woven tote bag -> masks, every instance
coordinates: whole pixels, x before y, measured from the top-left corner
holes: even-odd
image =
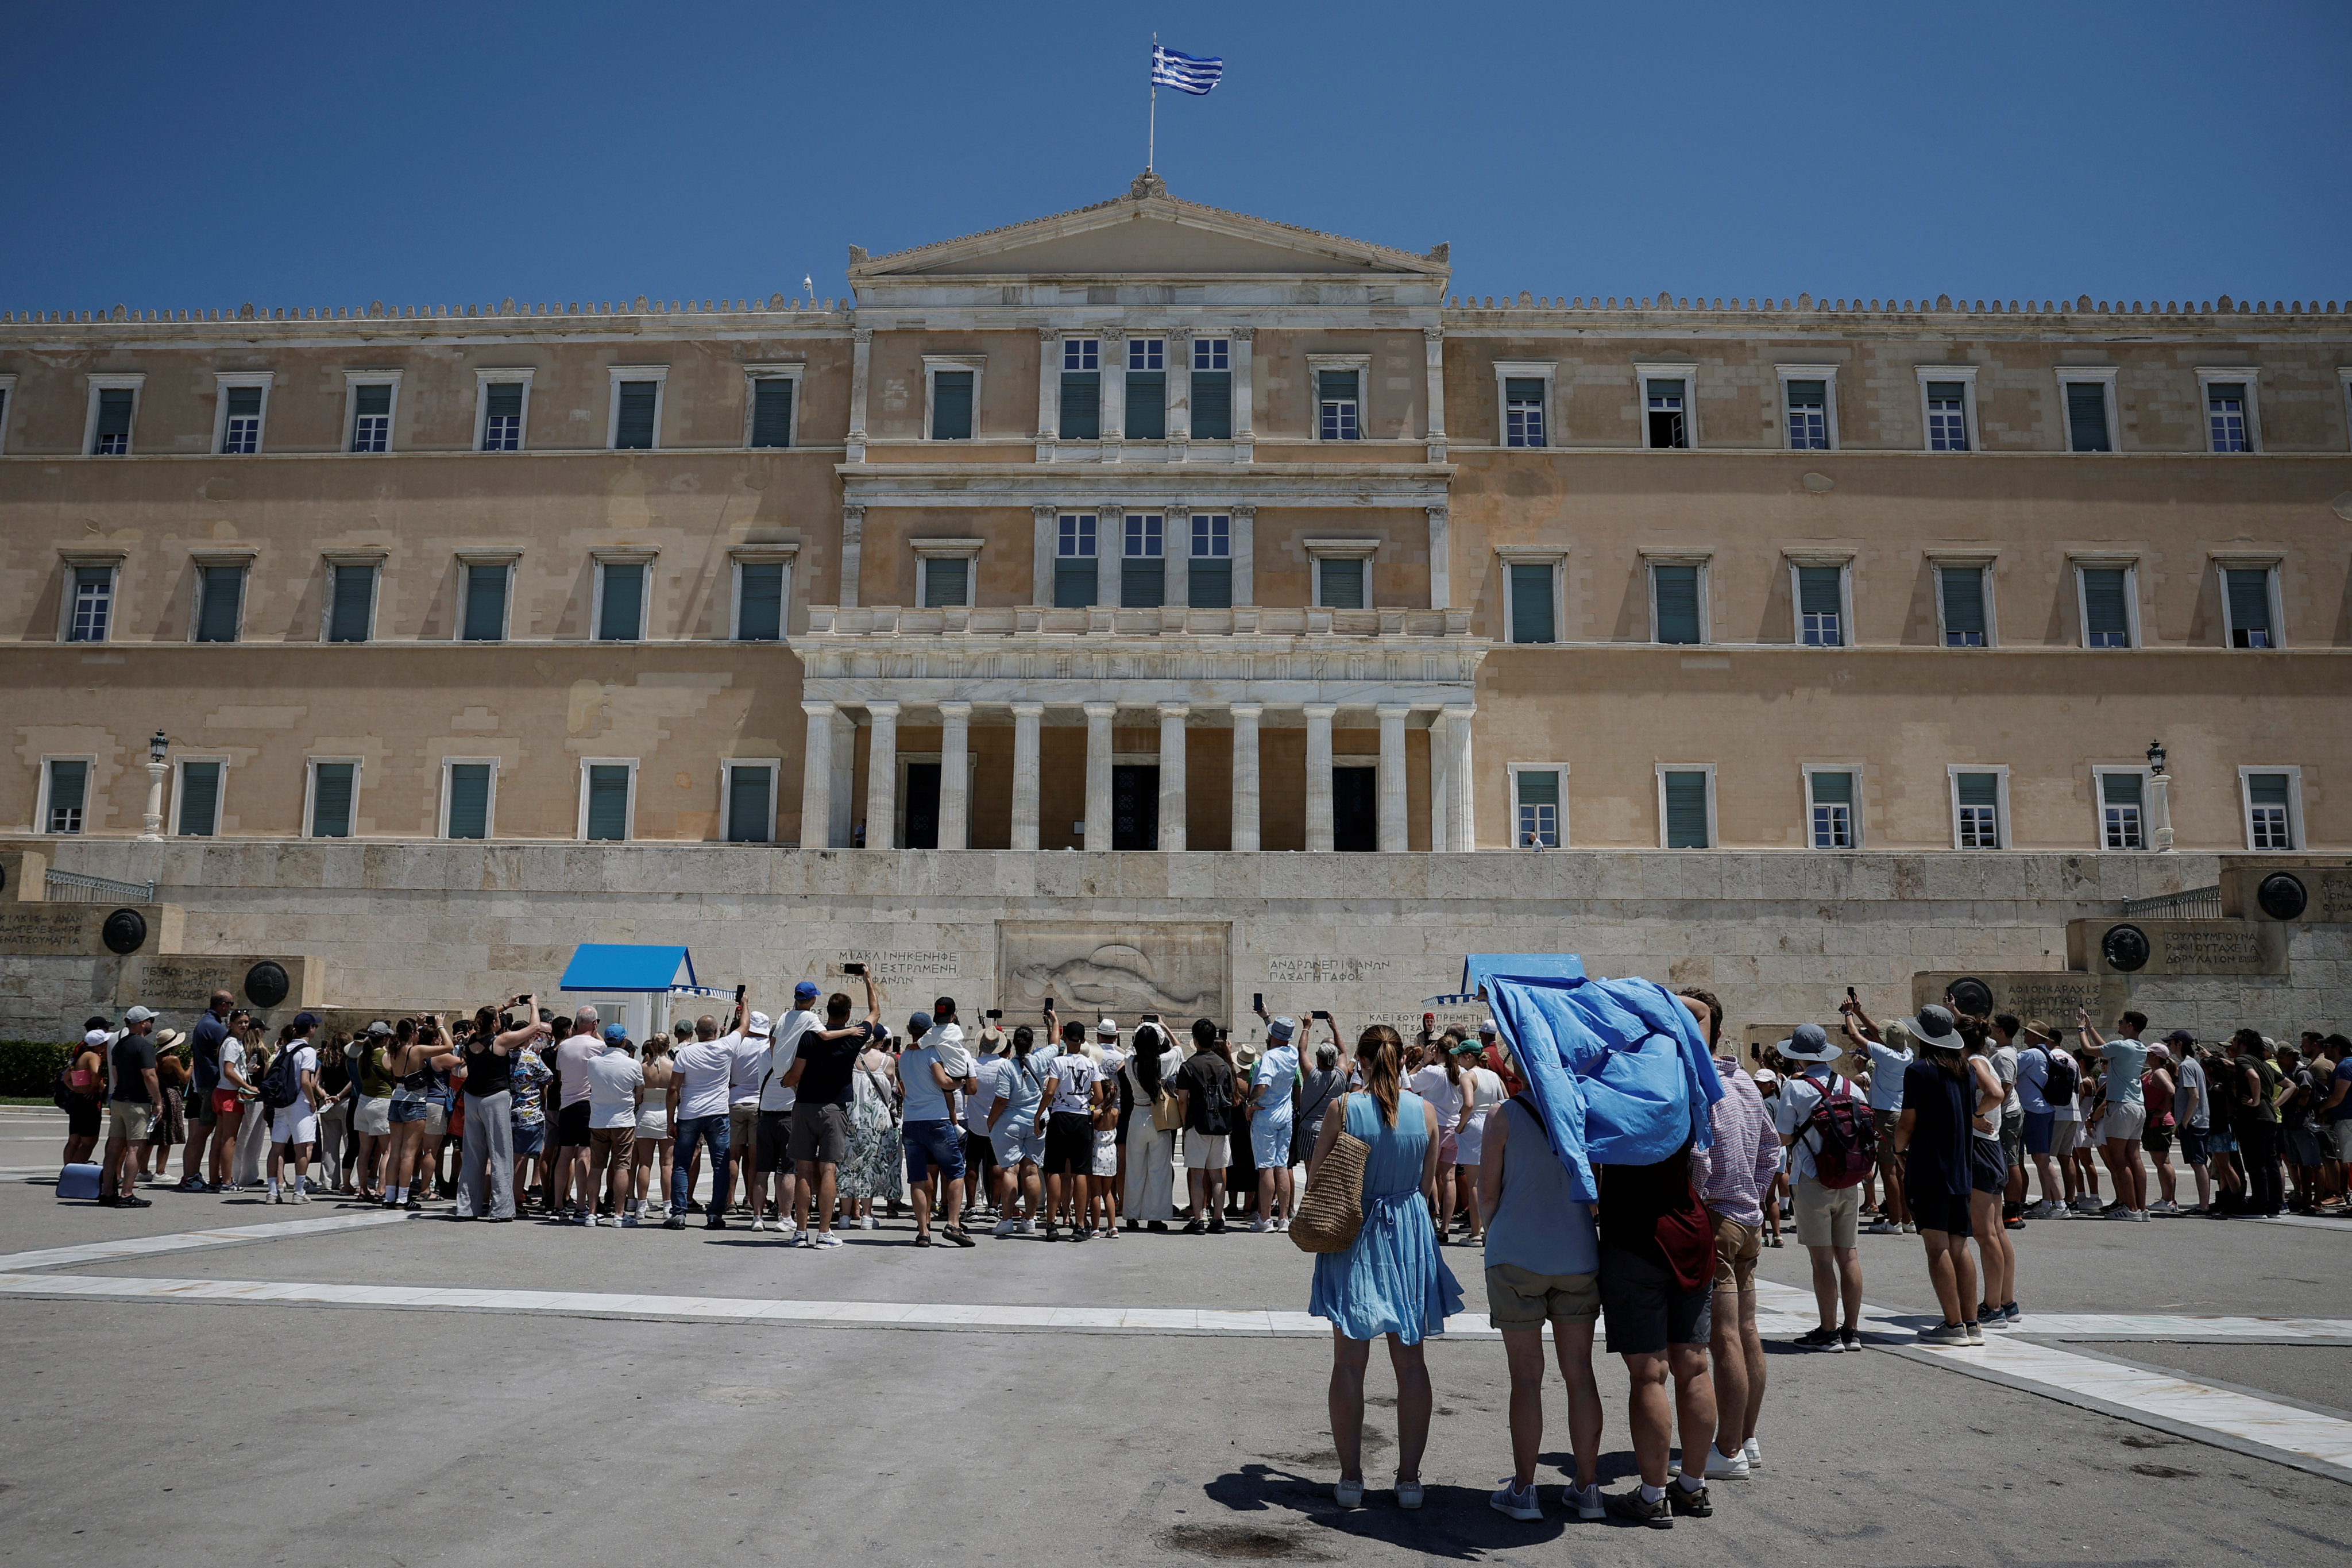
[[[1312,1254],[1345,1252],[1352,1246],[1363,1225],[1361,1194],[1370,1145],[1342,1130],[1306,1185],[1286,1234],[1301,1250]]]

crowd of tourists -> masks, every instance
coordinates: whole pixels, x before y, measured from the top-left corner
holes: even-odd
[[[1917,1234],[1942,1318],[1918,1331],[1924,1342],[1963,1349],[2021,1321],[2016,1232],[2060,1217],[2345,1215],[2352,1148],[2352,1040],[2313,1033],[2289,1047],[2246,1029],[2214,1046],[2126,1011],[2107,1033],[2083,1014],[2069,1027],[1932,1005],[1881,1027],[1848,991],[1838,1033],[1805,1024],[1748,1063],[1724,1038],[1721,1002],[1697,987],[1675,993],[1716,1078],[1692,1102],[1707,1130],[1658,1163],[1596,1165],[1586,1202],[1501,1031],[1366,1028],[1350,1039],[1329,1014],[1263,1017],[1265,1044],[1237,1047],[1215,1023],[1060,1019],[1049,1000],[1037,1025],[968,1024],[946,995],[892,1031],[870,977],[862,1001],[803,982],[773,1018],[740,990],[732,1008],[638,1040],[587,1006],[562,1015],[523,994],[461,1018],[417,1014],[329,1037],[308,1011],[271,1035],[220,992],[184,1035],[136,1005],[116,1026],[95,1016],[57,1088],[69,1118],[68,1165],[103,1151],[100,1204],[144,1208],[182,1146],[180,1193],[259,1193],[274,1205],[331,1195],[410,1211],[444,1199],[457,1220],[749,1229],[809,1249],[909,1216],[913,1247],[975,1247],[977,1237],[1107,1242],[1130,1232],[1286,1231],[1318,1167],[1345,1138],[1361,1146],[1360,1230],[1316,1259],[1309,1310],[1333,1323],[1332,1426],[1342,1505],[1362,1504],[1363,1377],[1373,1341],[1386,1338],[1399,1385],[1396,1503],[1421,1506],[1419,1467],[1435,1400],[1420,1347],[1463,1303],[1442,1248],[1476,1244],[1509,1371],[1513,1470],[1489,1500],[1514,1519],[1538,1521],[1546,1325],[1568,1393],[1572,1454],[1562,1509],[1661,1528],[1711,1513],[1707,1482],[1744,1478],[1764,1462],[1756,1434],[1768,1369],[1755,1308],[1757,1259],[1792,1224],[1808,1254],[1820,1319],[1794,1345],[1830,1352],[1862,1350],[1860,1235]],[[1605,1321],[1607,1349],[1626,1363],[1638,1486],[1604,1497],[1597,1475],[1603,1415],[1592,1367],[1595,1326]]]

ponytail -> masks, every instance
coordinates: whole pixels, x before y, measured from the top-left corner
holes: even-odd
[[[1024,1059],[1031,1054],[1034,1041],[1034,1032],[1029,1026],[1021,1026],[1016,1027],[1012,1036],[1013,1049],[1016,1059]]]
[[[1356,1052],[1366,1091],[1373,1097],[1384,1124],[1393,1129],[1397,1121],[1403,1043],[1395,1030],[1388,1026],[1372,1026],[1362,1032]]]

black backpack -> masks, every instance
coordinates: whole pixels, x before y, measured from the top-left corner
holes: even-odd
[[[303,1042],[294,1042],[280,1049],[263,1076],[258,1088],[259,1098],[264,1105],[273,1110],[291,1106],[300,1096],[300,1076],[297,1065]]]
[[[69,1112],[83,1108],[87,1098],[74,1093],[68,1086],[68,1075],[73,1058],[68,1058],[67,1063],[59,1068],[53,1081],[52,1102],[58,1109]]]
[[[2044,1101],[2054,1104],[2062,1100],[2071,1102],[2074,1097],[2079,1084],[2079,1073],[2072,1057],[2061,1050],[2052,1049],[2044,1052],[2048,1062],[2044,1089]]]

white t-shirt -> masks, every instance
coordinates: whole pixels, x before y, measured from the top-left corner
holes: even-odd
[[[973,1064],[964,1110],[964,1125],[969,1132],[984,1135],[988,1132],[988,1114],[995,1100],[998,1075],[1006,1064],[1003,1057],[989,1056],[976,1058]]]
[[[585,1100],[589,1095],[585,1072],[586,1065],[604,1048],[597,1036],[576,1033],[567,1037],[557,1047],[555,1067],[560,1079],[560,1107],[567,1107]]]
[[[1442,1064],[1423,1067],[1412,1075],[1409,1085],[1413,1092],[1431,1104],[1436,1114],[1440,1135],[1455,1129],[1460,1119],[1463,1103],[1462,1087],[1450,1080]]]
[[[591,1129],[634,1127],[636,1120],[635,1095],[645,1078],[640,1063],[625,1050],[610,1047],[589,1062],[586,1068]]]
[[[2002,1111],[2003,1115],[2021,1113],[2023,1108],[2018,1089],[2019,1049],[2013,1045],[1995,1047],[1990,1055],[1996,1075],[2006,1092]]]
[[[723,1040],[697,1040],[675,1049],[671,1058],[677,1073],[677,1116],[680,1120],[725,1115],[729,1110],[729,1087],[733,1058]]]
[[[822,1028],[822,1019],[814,1010],[796,1008],[785,1013],[778,1024],[766,1055],[765,1083],[759,1095],[759,1108],[765,1112],[790,1111],[796,1104],[796,1089],[782,1081],[797,1058],[803,1038],[811,1031]]]
[[[767,1038],[740,1033],[731,1033],[721,1037],[719,1043],[730,1056],[729,1096],[730,1106],[740,1108],[756,1105],[761,1098],[761,1084],[769,1064],[770,1042]]]
[[[1056,1081],[1056,1091],[1051,1107],[1054,1113],[1088,1114],[1091,1110],[1091,1089],[1098,1076],[1098,1070],[1091,1060],[1081,1053],[1068,1052],[1055,1058],[1047,1070]]]
[[[2187,1099],[2192,1102],[2193,1109],[2183,1124],[2202,1131],[2210,1128],[2210,1105],[2207,1076],[2201,1065],[2193,1058],[2184,1055],[2175,1066],[2177,1085],[2176,1117],[2180,1100]]]
[[[301,1075],[306,1072],[315,1074],[318,1068],[318,1052],[308,1042],[297,1042],[289,1048],[294,1052],[297,1095],[291,1106],[282,1109],[281,1113],[299,1119],[313,1114],[314,1109],[302,1084]]]
[[[227,1075],[226,1069],[234,1068],[241,1077],[245,1076],[246,1050],[240,1042],[232,1037],[224,1041],[220,1049],[220,1061],[223,1069],[219,1088],[234,1089],[234,1086]]]

